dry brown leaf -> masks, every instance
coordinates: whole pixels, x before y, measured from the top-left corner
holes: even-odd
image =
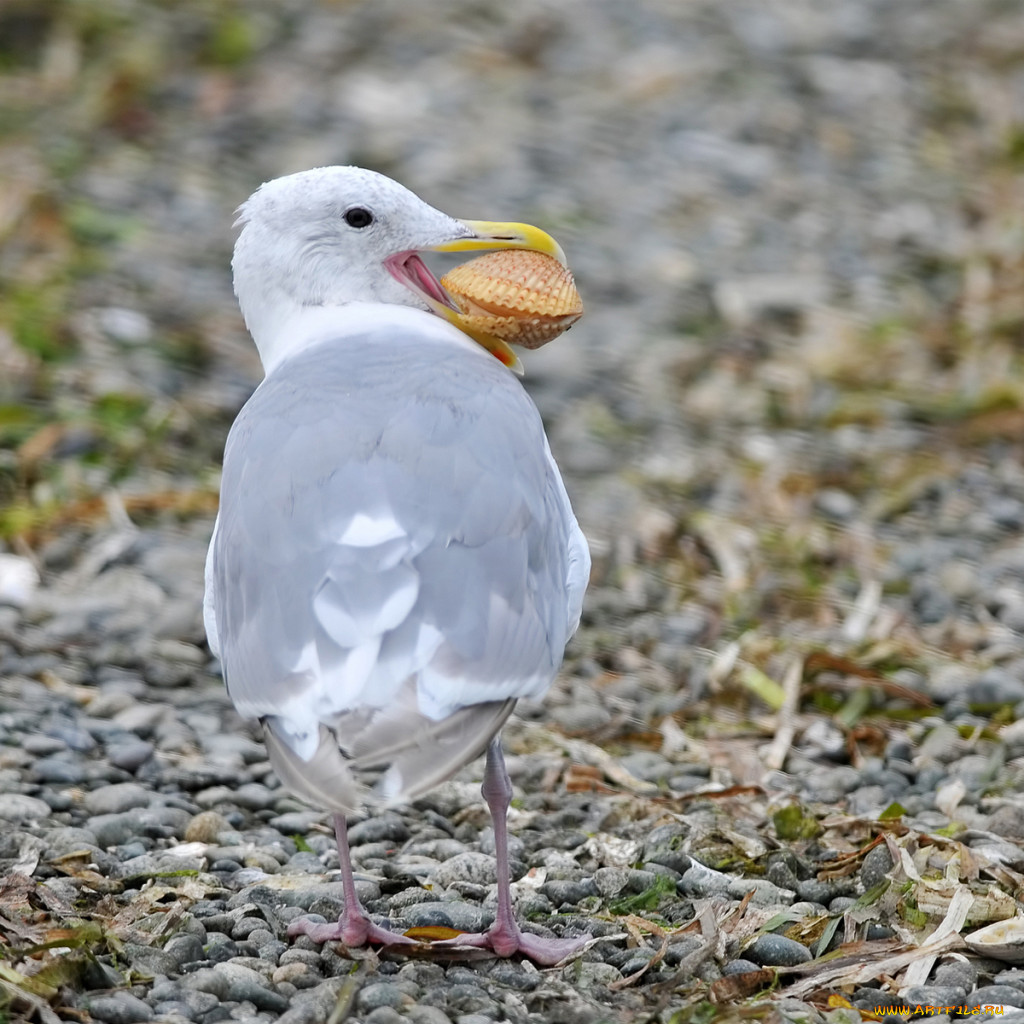
[[[459,938],[465,932],[448,926],[433,925],[435,926],[419,926],[408,929],[403,933],[406,937],[422,942],[445,941]]]
[[[719,979],[710,986],[708,996],[710,1002],[717,1005],[744,999],[769,986],[774,982],[777,973],[772,969],[765,968],[757,970],[731,975]]]
[[[853,958],[853,962],[843,962],[834,966],[817,961],[791,968],[779,968],[779,974],[814,972],[813,976],[786,988],[785,995],[792,998],[804,998],[816,992],[834,987],[855,986],[895,975],[923,956],[929,955],[939,956],[965,946],[960,935],[950,935],[935,944],[927,943],[919,947],[905,948],[899,953],[891,953],[892,948],[900,949],[901,943],[885,943],[886,952],[870,950],[865,948],[876,944],[860,943],[862,953]]]
[[[628,915],[625,924],[631,935],[637,935],[638,945],[642,943],[641,932],[646,931],[661,938],[661,945],[644,965],[634,973],[619,980],[611,982],[607,987],[612,991],[618,991],[634,984],[653,967],[663,960],[671,940],[679,932],[669,932],[654,923],[635,915]]]
[[[803,660],[795,657],[782,676],[783,703],[777,713],[776,733],[768,750],[764,756],[765,767],[771,771],[780,770],[785,762],[796,733],[799,717],[800,688],[804,670]]]
[[[939,944],[948,938],[958,938],[966,921],[974,903],[974,896],[966,886],[958,886],[948,904],[946,915],[941,923],[922,944],[921,955],[909,965],[901,987],[904,989],[924,984],[937,958],[938,953],[924,950]]]

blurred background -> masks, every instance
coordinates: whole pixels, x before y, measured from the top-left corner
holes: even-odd
[[[185,679],[205,662],[199,607],[203,550],[215,508],[220,453],[229,423],[261,376],[229,283],[233,211],[263,180],[311,166],[352,162],[386,172],[453,216],[526,220],[550,230],[565,246],[588,311],[581,325],[527,359],[526,385],[539,404],[596,561],[587,614],[551,713],[559,729],[628,751],[685,757],[680,732],[770,739],[788,677],[828,725],[810,738],[834,752],[883,746],[891,728],[925,715],[921,701],[958,704],[972,685],[996,686],[996,700],[1024,701],[1024,474],[1020,465],[1024,405],[1024,9],[1015,0],[523,0],[329,2],[325,0],[5,0],[0,9],[0,536],[21,572],[1,624],[25,656],[59,650],[61,670],[86,683],[117,665]],[[25,583],[25,559],[42,577]]]

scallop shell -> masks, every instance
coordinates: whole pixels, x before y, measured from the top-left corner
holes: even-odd
[[[582,303],[570,271],[553,257],[537,251],[509,249],[488,253],[453,269],[441,279],[441,284],[460,311],[454,319],[458,326],[470,333],[478,333],[531,349],[540,347],[568,329],[583,314]]]
[[[982,955],[1012,963],[1024,963],[1024,917],[1016,916],[1008,919],[994,922],[976,930],[964,936],[964,942],[969,949]]]

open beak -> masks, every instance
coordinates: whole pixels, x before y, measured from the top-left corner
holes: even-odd
[[[384,262],[389,272],[423,299],[433,312],[452,323],[475,340],[514,372],[522,374],[522,365],[514,351],[503,340],[475,331],[468,330],[459,320],[460,313],[439,282],[413,250],[389,258]],[[524,223],[462,220],[470,234],[427,247],[424,251],[460,252],[508,249],[522,249],[540,252],[552,257],[563,265],[567,265],[565,254],[555,239],[539,228]]]

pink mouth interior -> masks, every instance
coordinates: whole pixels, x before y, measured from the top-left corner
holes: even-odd
[[[411,251],[388,257],[385,261],[385,265],[394,278],[414,291],[429,298],[438,303],[452,309],[456,308],[438,280],[427,267],[417,253]]]

